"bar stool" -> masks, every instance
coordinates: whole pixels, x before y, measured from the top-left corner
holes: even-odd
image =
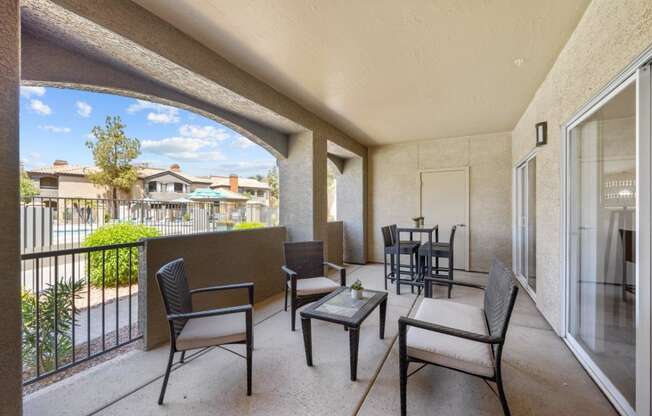
[[[384,251],[384,277],[385,291],[388,287],[387,280],[391,280],[392,284],[396,280],[400,281],[400,274],[409,274],[413,280],[418,274],[418,252],[420,245],[419,241],[406,240],[400,242],[398,253],[396,247],[397,229],[397,225],[392,225],[381,227],[383,237]],[[400,255],[410,255],[410,265],[400,264]],[[388,255],[389,259],[390,269],[388,274]],[[403,272],[402,269],[408,268],[409,272]],[[415,290],[412,286],[412,292]]]
[[[453,225],[450,233],[449,242],[432,242],[432,258],[435,259],[435,264],[432,269],[432,277],[437,278],[445,278],[453,281],[454,267],[454,241],[457,225]],[[427,244],[419,246],[419,262],[421,273],[425,278],[426,270]],[[441,267],[439,264],[439,258],[447,259],[447,263],[446,267]],[[428,289],[429,285],[426,285],[425,290],[425,297],[431,297],[432,295]],[[448,284],[448,298],[451,298],[452,284]],[[440,273],[445,271],[445,274]]]

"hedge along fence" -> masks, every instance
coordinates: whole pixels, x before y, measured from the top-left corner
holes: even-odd
[[[108,286],[116,286],[116,279],[119,286],[129,285],[131,275],[132,283],[138,274],[138,247],[111,249],[90,253],[90,281],[92,285],[97,287]],[[134,243],[145,238],[159,237],[159,231],[155,228],[138,224],[120,223],[101,227],[89,235],[83,242],[83,246],[90,247],[103,246],[117,244]]]
[[[242,230],[251,229],[262,228],[266,225],[260,222],[242,222],[235,225],[234,230]]]

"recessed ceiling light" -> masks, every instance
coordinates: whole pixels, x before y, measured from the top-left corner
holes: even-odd
[[[513,62],[515,66],[520,67],[525,63],[523,62],[525,62],[523,58],[515,58]]]

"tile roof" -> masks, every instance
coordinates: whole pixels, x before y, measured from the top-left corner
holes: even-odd
[[[268,184],[255,179],[249,178],[238,177],[238,183],[239,187],[249,188],[266,189],[270,189]],[[209,176],[212,182],[211,187],[230,187],[230,178],[226,176]]]
[[[27,170],[28,173],[35,174],[52,175],[85,176],[90,173],[98,171],[99,168],[65,164],[67,165],[54,165],[36,168]],[[171,172],[181,177],[189,182],[209,184],[213,182],[211,179],[204,177],[197,177],[181,172],[162,168],[144,167],[137,167],[137,174],[140,179],[144,179],[148,177],[166,172]]]

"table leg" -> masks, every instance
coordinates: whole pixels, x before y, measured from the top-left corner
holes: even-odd
[[[395,275],[396,279],[396,294],[400,296],[401,266],[400,241],[400,233],[398,229],[396,235],[397,240],[395,244],[396,259],[395,268],[396,266],[396,271]]]
[[[432,277],[432,231],[428,235],[427,257],[426,276],[428,278]],[[426,292],[424,295],[429,298],[432,297],[432,284],[428,284],[426,287]]]
[[[386,320],[386,316],[387,298],[380,303],[379,308],[380,323],[379,324],[379,335],[380,339],[384,339],[385,326]]]
[[[349,330],[350,356],[350,371],[351,381],[356,381],[357,377],[358,348],[359,344],[359,328],[350,327]]]
[[[312,353],[311,330],[311,322],[310,318],[306,318],[302,317],[301,319],[302,329],[304,341],[304,345],[306,357],[306,362],[308,366],[313,366],[312,359]]]

